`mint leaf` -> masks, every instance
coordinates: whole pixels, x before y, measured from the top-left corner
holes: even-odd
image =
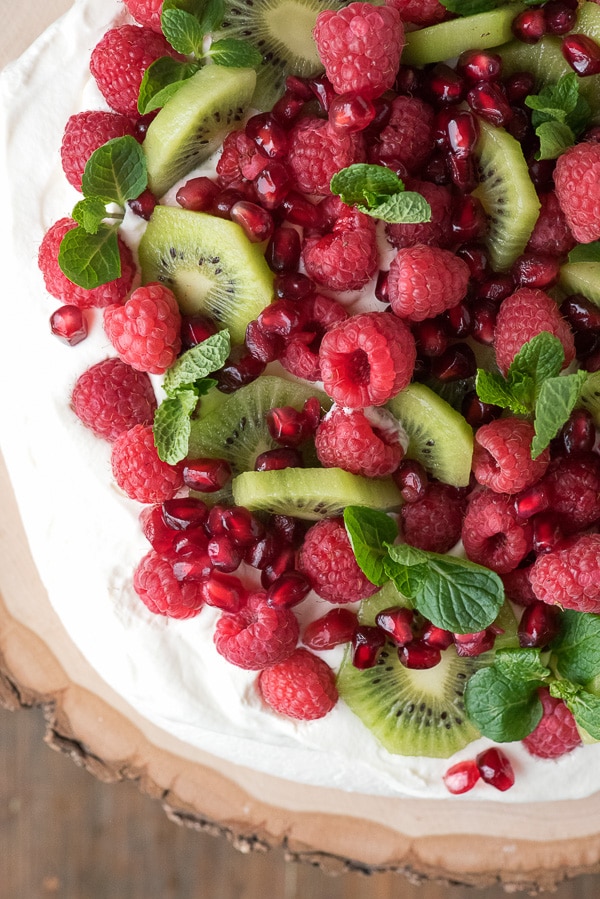
[[[140,144],[130,134],[111,140],[96,150],[89,158],[82,177],[82,192],[85,197],[94,197],[102,199],[107,203],[116,203],[123,208],[129,199],[136,199],[147,187],[147,170],[144,152]]]
[[[579,244],[575,246],[568,256],[568,263],[583,262],[600,262],[600,241],[595,241],[588,244]]]
[[[186,56],[193,55],[197,57],[202,57],[203,51],[204,32],[198,18],[193,14],[178,8],[163,8],[161,19],[161,24],[164,36],[175,50]]]
[[[571,72],[562,76],[557,83],[547,85],[536,95],[529,95],[524,102],[533,110],[532,123],[540,142],[540,151],[535,155],[537,159],[555,158],[571,145],[588,124],[591,117],[591,110],[587,101],[579,92],[579,78],[576,73]]]
[[[506,4],[506,0],[440,0],[441,4],[449,11],[455,13],[460,16],[468,16],[484,12],[490,11]]]
[[[559,636],[553,641],[551,647],[557,670],[563,677],[572,682],[580,684],[585,684],[592,680],[600,671],[600,616],[594,614],[565,610],[561,617],[561,628]]]
[[[225,5],[224,0],[208,0],[205,6],[201,19],[201,26],[205,34],[210,33],[218,29],[222,22],[225,12]]]
[[[478,369],[475,384],[476,391],[479,397],[483,402],[492,404],[509,409],[517,414],[524,414],[528,412],[528,407],[524,406],[514,395],[512,390],[509,388],[505,379],[502,375],[482,369]]]
[[[161,57],[151,64],[146,70],[143,77],[138,98],[138,109],[141,115],[162,107],[178,91],[182,84],[198,71],[200,66],[197,62],[189,63],[184,63],[169,57]]]
[[[422,589],[428,574],[426,564],[417,564],[409,566],[399,565],[389,554],[383,561],[384,570],[388,577],[394,584],[397,590],[404,596],[413,600],[419,593]]]
[[[229,355],[231,342],[229,332],[225,329],[211,336],[199,344],[193,347],[183,354],[166,373],[163,384],[164,391],[172,397],[182,390],[192,385],[200,379],[204,379],[208,374],[221,368]]]
[[[198,380],[194,382],[194,389],[199,397],[205,396],[207,394],[215,387],[217,386],[219,382],[216,379],[207,377]]]
[[[387,557],[387,551],[386,544],[392,543],[397,538],[398,528],[394,521],[389,516],[382,512],[359,506],[347,506],[343,512],[344,522],[357,563],[368,579],[373,583],[382,587],[389,579],[384,567],[384,561]]]
[[[548,121],[539,125],[535,130],[540,142],[540,149],[536,152],[535,156],[537,160],[550,159],[556,159],[567,149],[573,145],[575,141],[575,136],[569,125],[556,121]]]
[[[531,455],[534,460],[546,448],[568,419],[578,399],[583,385],[587,378],[587,372],[583,371],[560,377],[548,378],[542,383],[536,405],[535,412],[535,435],[532,442]]]
[[[79,225],[66,233],[61,242],[58,259],[59,267],[68,279],[84,289],[92,289],[121,276],[121,265],[116,226],[101,225],[95,234],[89,233]]]
[[[427,200],[417,192],[405,191],[376,204],[371,207],[356,204],[359,211],[389,223],[421,223],[431,221],[431,207]]]
[[[534,337],[523,345],[514,358],[507,373],[507,379],[510,384],[517,374],[525,374],[530,376],[538,386],[547,378],[557,375],[561,370],[564,360],[564,351],[560,340],[549,332],[544,331]]]
[[[193,390],[182,390],[174,397],[164,400],[155,412],[154,423],[154,441],[160,459],[169,464],[174,465],[186,457],[188,450],[191,422],[190,418],[197,405],[197,393]]]
[[[91,234],[96,234],[100,226],[107,215],[106,206],[102,200],[96,197],[88,197],[78,202],[75,206],[72,212],[72,218],[86,231]]]
[[[232,38],[224,38],[211,44],[210,48],[206,54],[216,64],[228,67],[246,67],[255,68],[261,65],[263,58],[261,53],[253,46],[243,41]]]
[[[600,697],[588,692],[581,687],[562,680],[550,684],[550,695],[563,700],[575,718],[576,722],[592,737],[596,740],[600,740]]]
[[[386,197],[391,196],[404,190],[404,183],[394,172],[384,166],[362,163],[357,163],[342,169],[333,176],[330,183],[331,192],[339,195],[344,203],[351,206],[355,204],[370,205],[381,201]]]

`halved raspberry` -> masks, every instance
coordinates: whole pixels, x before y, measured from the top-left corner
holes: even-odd
[[[371,162],[385,164],[387,160],[393,168],[399,163],[404,166],[409,173],[417,172],[433,151],[434,147],[433,131],[434,112],[432,107],[419,98],[401,95],[394,98],[389,122],[381,132],[378,141],[369,147],[368,156]]]
[[[405,223],[395,224],[387,224],[385,228],[386,237],[391,245],[396,248],[408,247],[418,244],[447,248],[452,240],[452,196],[450,191],[446,186],[434,184],[426,181],[414,181],[406,184],[407,189],[421,194],[429,204],[431,209],[431,218],[429,222],[414,224]]]
[[[374,223],[370,222],[367,226],[354,229],[339,229],[320,238],[309,238],[305,240],[302,255],[307,274],[320,286],[336,291],[357,290],[365,286],[376,273],[378,264],[378,255]]]
[[[423,497],[416,502],[405,504],[401,510],[402,533],[406,542],[421,549],[438,553],[446,553],[460,540],[463,517],[466,501],[454,488],[440,482],[430,481]]]
[[[173,618],[185,619],[196,616],[204,605],[199,582],[179,582],[175,576],[170,562],[158,553],[152,550],[141,560],[134,573],[133,584],[136,593],[151,612]]]
[[[535,458],[531,458],[531,445],[535,432],[533,425],[527,421],[510,417],[503,419],[498,419],[479,428],[475,434],[472,470],[477,482],[499,493],[516,493],[532,485],[544,475],[550,460],[550,454],[547,448]]]
[[[127,135],[135,136],[135,127],[131,119],[118,113],[96,110],[79,112],[71,116],[67,122],[63,136],[61,147],[61,159],[63,170],[70,184],[81,191],[81,180],[87,161],[94,151],[110,140]]]
[[[414,338],[408,327],[399,319],[388,313],[365,313],[354,316],[335,326],[323,336],[320,352],[321,372],[326,392],[338,405],[353,408],[360,408],[371,405],[382,405],[410,382],[416,358],[416,350]]]
[[[258,680],[258,689],[265,703],[278,713],[295,719],[306,720],[314,720],[324,717],[336,704],[338,696],[334,672],[323,660],[303,648],[299,648],[285,660],[262,671]]]
[[[350,134],[334,129],[326,120],[315,117],[305,117],[298,122],[290,132],[287,163],[300,190],[307,194],[330,195],[330,180],[339,170],[355,163],[363,162],[366,158],[362,134]]]
[[[462,526],[462,538],[466,554],[470,560],[487,567],[501,574],[508,572],[517,567],[531,549],[531,529],[529,525],[519,520],[510,496],[483,489],[471,496]]]
[[[557,758],[571,751],[582,743],[574,717],[563,701],[550,695],[548,688],[542,687],[538,692],[543,708],[543,716],[534,730],[522,741],[527,750],[534,756],[542,758]]]
[[[470,276],[469,268],[465,261],[447,250],[441,248],[422,245],[401,248],[392,261],[388,276],[387,285],[388,297],[392,310],[397,316],[414,321],[420,321],[440,314],[456,305],[465,297]]]
[[[291,609],[270,607],[267,603],[265,593],[259,592],[250,595],[246,606],[236,614],[223,614],[216,624],[214,636],[214,640],[217,651],[232,664],[248,670],[259,670],[282,661],[291,655],[297,644],[299,633],[298,621]]]
[[[238,183],[243,179],[252,180],[262,171],[269,162],[269,158],[258,146],[255,141],[246,135],[244,131],[239,130],[230,132],[226,137],[223,143],[222,151],[216,166],[216,170],[219,184],[224,187]]]
[[[297,568],[307,576],[316,592],[323,598],[331,602],[341,604],[357,601],[373,594],[378,588],[367,579],[357,564],[342,518],[333,518],[317,522],[307,532],[298,557]]]
[[[163,0],[124,0],[125,4],[128,9],[131,16],[140,24],[148,27],[158,33],[162,33],[161,20],[161,16]]]
[[[581,243],[588,243],[600,238],[600,144],[584,141],[566,149],[558,158],[554,172],[554,180],[557,197],[573,236]]]
[[[157,503],[172,498],[183,485],[182,475],[178,467],[171,466],[159,458],[154,442],[152,426],[137,425],[119,436],[113,443],[111,461],[113,474],[117,483],[129,497],[143,503]]]
[[[152,283],[135,290],[125,305],[111,306],[104,310],[104,327],[107,335],[121,358],[137,370],[161,375],[173,364],[181,348],[181,317],[177,301],[173,293],[166,287],[158,283]]]
[[[404,455],[405,447],[401,439],[402,434],[392,416],[387,422],[382,409],[379,413],[381,417],[379,422],[374,421],[361,410],[348,410],[334,406],[321,422],[315,436],[315,446],[318,458],[324,467],[338,467],[350,472],[368,477],[385,477],[393,472],[398,466]]]
[[[147,374],[139,372],[117,358],[111,358],[96,364],[81,374],[76,383],[71,396],[71,404],[78,418],[98,436],[113,442],[122,433],[138,424],[147,425],[152,423],[157,404],[152,384]]]
[[[515,356],[524,344],[542,332],[549,332],[561,341],[565,355],[564,367],[568,366],[575,357],[574,338],[568,323],[563,318],[555,301],[541,289],[521,288],[502,301],[496,321],[494,333],[494,343],[498,367],[504,375]]]
[[[600,534],[587,534],[577,538],[572,538],[567,545],[538,556],[530,572],[530,581],[536,597],[542,601],[577,611],[600,614]]]
[[[600,519],[600,456],[591,452],[561,459],[549,470],[542,483],[550,492],[550,505],[559,518],[562,531],[566,534],[572,534],[589,527]]]

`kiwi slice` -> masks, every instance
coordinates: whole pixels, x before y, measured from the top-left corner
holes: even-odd
[[[290,74],[306,77],[311,77],[323,71],[312,34],[318,14],[325,8],[338,9],[346,5],[349,0],[276,0],[225,0],[225,14],[219,31],[215,33],[214,38],[237,38],[253,45],[263,56],[262,65],[259,69],[253,104],[258,109],[269,110],[284,91],[286,77]]]
[[[424,384],[416,382],[409,385],[388,403],[387,407],[401,423],[410,438],[406,457],[419,461],[429,473],[441,481],[459,487],[469,484],[473,449],[473,431],[462,415]]]
[[[257,317],[273,298],[273,274],[269,269],[259,245],[250,242],[239,225],[231,221],[202,213],[160,205],[155,208],[139,245],[139,259],[144,283],[159,281],[172,289],[184,314],[204,314],[213,319],[219,327],[228,328],[234,343],[243,343],[247,324]]]
[[[524,8],[520,3],[469,16],[461,17],[407,33],[405,46],[402,56],[402,63],[420,66],[445,60],[459,55],[468,48],[486,49],[503,44],[513,37],[511,27],[513,19]]]
[[[473,194],[481,201],[489,220],[486,241],[492,266],[497,271],[505,270],[523,253],[539,214],[540,202],[530,177],[526,161],[519,142],[502,128],[493,126],[480,119],[480,135],[476,148],[479,165],[479,185]]]
[[[588,410],[593,417],[596,427],[600,427],[600,370],[589,374],[588,375],[579,394],[578,405]]]
[[[561,267],[560,272],[559,284],[566,294],[581,294],[587,298],[596,305],[600,306],[600,262],[579,262],[567,263]]]
[[[233,495],[235,503],[246,507],[253,511],[266,511],[273,513],[289,515],[308,520],[317,520],[342,514],[344,508],[349,505],[359,505],[386,511],[399,508],[402,502],[399,492],[391,479],[372,479],[355,475],[338,468],[287,468],[282,470],[262,471],[246,471],[233,480]]]
[[[149,187],[155,196],[160,197],[177,181],[205,160],[217,149],[233,126],[241,121],[250,103],[256,84],[256,72],[250,68],[237,68],[212,65],[204,67],[182,84],[178,91],[163,107],[149,126],[143,145],[147,163]]]

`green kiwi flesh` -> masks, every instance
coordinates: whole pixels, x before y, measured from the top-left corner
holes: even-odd
[[[204,67],[184,83],[177,92],[163,107],[149,126],[143,145],[147,163],[149,188],[159,198],[176,182],[207,159],[222,143],[224,138],[236,123],[240,123],[249,105],[256,86],[256,72],[250,68],[237,68],[212,65]]]
[[[406,457],[419,461],[427,471],[439,480],[457,487],[469,485],[473,447],[473,431],[462,415],[424,384],[416,382],[411,384],[388,402],[387,407],[401,423],[410,438]]]
[[[263,511],[279,514],[292,515],[298,518],[315,521],[324,518],[341,515],[347,505],[358,505],[386,511],[399,508],[402,502],[399,492],[391,479],[372,479],[355,475],[338,468],[287,468],[282,470],[262,471],[247,471],[237,476],[233,482],[233,495],[235,503],[246,507],[252,511]]]
[[[511,29],[513,19],[524,7],[520,4],[512,4],[506,7],[458,18],[407,33],[405,46],[402,56],[402,64],[422,66],[431,63],[440,62],[459,55],[465,50],[473,48],[484,49],[495,47],[511,40],[513,36]]]
[[[574,262],[565,264],[560,268],[559,285],[566,294],[582,294],[596,305],[600,307],[600,262]]]
[[[215,39],[224,38],[237,38],[253,45],[263,55],[263,63],[259,69],[253,104],[257,109],[270,110],[284,90],[286,77],[290,74],[306,77],[311,77],[324,71],[312,35],[318,13],[327,8],[338,9],[348,4],[334,0],[256,0],[225,0],[225,14],[220,30],[214,34]]]
[[[260,245],[250,242],[239,225],[231,221],[202,213],[160,205],[155,208],[139,245],[139,257],[143,283],[160,282],[173,290],[183,314],[200,313],[209,316],[221,328],[229,328],[233,343],[243,343],[248,322],[256,318],[273,299],[273,274],[268,267]]]
[[[588,374],[580,393],[578,400],[578,405],[588,410],[592,416],[596,427],[600,427],[600,371],[596,371]]]

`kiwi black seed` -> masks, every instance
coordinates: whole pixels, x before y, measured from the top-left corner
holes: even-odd
[[[207,214],[160,205],[155,208],[139,246],[139,257],[144,283],[159,281],[172,289],[184,314],[207,314],[220,328],[229,328],[233,343],[243,343],[248,323],[257,317],[273,298],[273,274],[268,267],[260,245],[250,242],[238,224]]]

